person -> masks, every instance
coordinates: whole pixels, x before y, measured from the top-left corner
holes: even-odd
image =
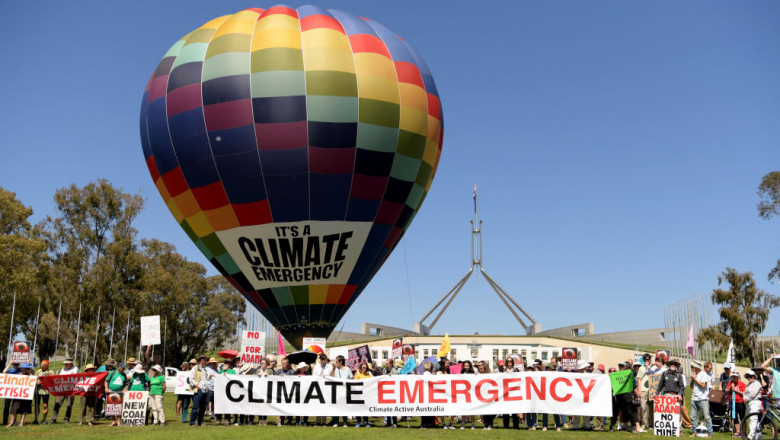
[[[563,417],[559,414],[553,414],[553,421],[556,427],[556,431],[560,432],[563,426]],[[549,420],[548,422],[549,415],[547,414],[542,414],[542,430],[547,432],[549,425],[548,426]],[[543,371],[552,372],[556,370],[556,364],[550,363],[543,366]]]
[[[435,416],[421,416],[421,422],[420,429],[435,428]],[[433,363],[429,361],[425,361],[423,364],[423,376],[428,376],[433,374]]]
[[[395,368],[395,360],[392,358],[388,358],[386,361],[384,368],[383,366],[382,374],[388,376],[392,375],[397,374],[399,370]]]
[[[106,395],[110,393],[121,393],[124,389],[126,385],[127,379],[125,372],[124,364],[120,363],[117,368],[109,372],[104,383],[105,388],[104,389]],[[121,416],[111,416],[112,423],[108,426],[121,426]]]
[[[741,423],[745,415],[745,405],[743,396],[746,388],[746,384],[740,380],[739,373],[735,370],[731,372],[730,379],[725,388],[728,400],[733,407],[734,421],[733,419],[734,433],[734,437],[741,437]],[[729,412],[733,408],[729,405]]]
[[[12,409],[14,399],[6,398],[4,403],[3,416],[3,425],[7,425],[10,413],[11,407]],[[3,371],[3,374],[21,374],[20,362],[10,362]]]
[[[483,426],[483,430],[492,430],[493,426],[494,420],[496,416],[495,414],[482,414]],[[487,364],[485,361],[480,361],[478,364],[478,374],[489,374],[491,373]]]
[[[699,424],[698,419],[699,412],[703,413],[704,422],[708,433],[708,437],[712,437],[712,421],[709,412],[709,393],[712,388],[713,377],[711,373],[712,369],[712,362],[705,362],[702,372],[702,364],[698,361],[694,360],[691,364],[692,375],[691,378],[691,387],[693,391],[691,399],[691,415],[693,431],[691,436],[696,436],[696,430]]]
[[[570,415],[568,420],[571,420],[572,428],[574,430],[585,430],[589,431],[592,430],[592,417],[586,416]],[[588,367],[590,366],[588,362],[582,360],[578,362],[575,372],[580,373],[585,373]],[[535,415],[529,415],[529,417],[533,417]]]
[[[646,432],[641,427],[637,418],[635,400],[638,396],[637,391],[637,384],[634,376],[633,365],[626,362],[622,362],[618,364],[620,371],[630,370],[631,372],[629,379],[631,383],[630,390],[628,391],[614,396],[619,410],[627,420],[628,426],[632,426],[632,433]],[[628,368],[630,364],[632,368]]]
[[[274,375],[281,376],[290,376],[294,375],[295,371],[291,368],[289,360],[287,357],[282,357],[280,361],[281,367],[275,371]],[[293,417],[289,416],[277,416],[277,427],[280,427],[283,423],[292,424]]]
[[[254,374],[260,377],[266,377],[274,375],[274,371],[270,368],[271,362],[268,358],[261,359],[258,367],[254,370]],[[267,425],[267,416],[261,414],[258,418],[258,425]],[[253,417],[249,416],[246,419],[246,423],[251,425]]]
[[[319,377],[331,376],[333,371],[333,366],[329,363],[329,359],[325,353],[320,353],[318,356],[318,361],[315,365],[313,369],[312,376]],[[316,426],[324,426],[326,422],[326,417],[322,416],[317,416],[315,419]]]
[[[60,396],[55,399],[55,403],[50,424],[56,424],[57,422],[59,410],[64,402],[66,404],[66,408],[64,422],[68,423],[71,417],[74,400],[74,396]],[[74,366],[72,357],[66,357],[64,361],[64,365],[59,374],[62,375],[67,375],[78,374],[78,368]]]
[[[471,426],[470,429],[475,429],[475,416],[472,415],[468,416],[460,416],[461,424],[460,429],[465,429],[466,424],[470,422]],[[472,364],[470,360],[465,360],[462,365],[461,374],[476,374]]]
[[[187,423],[188,421],[187,416],[188,410],[192,402],[192,395],[186,394],[177,394],[176,414],[177,416],[181,415],[181,423]],[[188,375],[191,365],[193,368],[197,364],[197,360],[193,358],[189,362],[185,362],[180,366],[180,370]]]
[[[19,415],[19,421],[18,426],[22,427],[27,416],[32,410],[32,400],[22,399],[13,399],[11,408],[10,409],[10,421],[7,426],[8,427],[13,426]],[[33,366],[29,363],[22,363],[20,366],[20,370],[18,374],[28,376],[33,376]]]
[[[39,379],[37,382],[34,400],[34,418],[33,425],[44,424],[48,414],[50,394],[46,388],[42,386]],[[44,359],[41,363],[41,368],[36,371],[35,375],[40,378],[41,377],[52,375],[54,373],[49,368],[49,361]],[[41,403],[43,407],[42,417],[39,419]]]
[[[207,408],[211,405],[212,420],[216,425],[221,421],[215,416],[213,408],[214,395],[215,385],[214,380],[219,375],[218,368],[219,361],[214,357],[210,357],[206,363],[205,372],[206,383],[204,396],[205,402],[205,408]],[[201,402],[201,406],[204,407],[203,402]]]
[[[439,367],[435,375],[445,375],[450,374],[450,370],[451,362],[447,357],[441,357],[438,365]],[[455,429],[453,425],[454,416],[442,416],[440,417],[442,429]],[[449,423],[447,422],[447,418],[449,418]]]
[[[748,370],[744,375],[744,376],[748,383],[743,394],[743,398],[747,406],[747,413],[750,414],[756,412],[760,412],[762,409],[762,402],[761,398],[762,390],[761,382],[758,382],[756,373],[752,370]],[[749,431],[747,437],[750,440],[758,437],[755,435],[758,416],[751,416],[749,420],[748,427]]]
[[[95,419],[95,412],[97,400],[97,397],[93,396],[82,396],[81,401],[82,402],[81,415],[79,426],[85,423],[89,426],[92,426]],[[96,366],[89,362],[84,368],[84,373],[95,373],[97,368]]]
[[[730,382],[731,372],[731,365],[729,362],[725,362],[723,366],[723,371],[720,375],[719,379],[720,389],[725,390],[728,386]]]
[[[502,418],[503,422],[503,428],[508,430],[510,415],[512,422],[512,428],[519,430],[519,426],[520,420],[518,414],[503,414]],[[509,374],[515,372],[516,370],[514,358],[510,356],[505,359],[504,364],[504,372]]]
[[[772,396],[776,398],[780,398],[780,370],[777,366],[780,361],[780,353],[775,353],[767,359],[765,361],[761,366],[764,371],[771,372],[772,377],[771,384],[771,392]]]
[[[150,370],[151,375],[149,383],[149,395],[148,402],[152,412],[154,425],[165,425],[165,418],[163,406],[163,397],[166,390],[165,376],[164,376],[162,368],[160,365],[154,365]]]
[[[351,370],[345,365],[346,361],[343,355],[338,355],[333,363],[333,367],[331,373],[332,377],[341,379],[346,380],[353,379],[353,374]],[[332,417],[330,425],[334,427],[339,427],[339,417],[337,416]],[[348,427],[348,419],[345,415],[342,419],[343,423],[343,427]]]
[[[198,359],[198,364],[193,367],[188,378],[188,382],[190,386],[190,391],[194,393],[192,410],[190,416],[190,426],[193,426],[197,423],[201,427],[208,404],[206,400],[206,396],[208,389],[208,376],[206,370],[206,365],[209,357],[205,355],[201,355]]]
[[[153,355],[150,360],[150,352],[152,348],[152,345],[147,345],[142,364],[148,371],[155,365],[162,365],[162,355],[158,352]]]
[[[296,375],[300,377],[305,376],[311,376],[311,371],[308,364],[304,362],[300,362],[296,368]],[[308,421],[308,416],[303,417],[299,416],[297,418],[297,426],[309,426]]]
[[[368,363],[364,361],[359,363],[358,369],[354,376],[354,379],[359,380],[364,380],[373,377],[369,369]],[[371,427],[368,417],[362,416],[357,416],[357,422],[356,427],[358,428],[362,426]]]

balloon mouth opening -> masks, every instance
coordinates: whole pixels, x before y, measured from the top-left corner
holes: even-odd
[[[298,350],[303,350],[303,338],[306,337],[323,338],[327,339],[335,328],[335,324],[289,324],[287,325],[281,325],[276,327],[285,339]]]

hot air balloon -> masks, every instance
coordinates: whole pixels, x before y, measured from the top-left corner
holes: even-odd
[[[293,345],[300,349],[303,337],[327,337],[399,242],[429,191],[440,157],[443,129],[439,95],[428,67],[407,42],[377,22],[341,11],[305,6],[295,9],[276,5],[268,9],[248,9],[212,20],[181,38],[166,53],[149,80],[141,103],[140,128],[143,152],[154,183],[178,223],[208,259]]]

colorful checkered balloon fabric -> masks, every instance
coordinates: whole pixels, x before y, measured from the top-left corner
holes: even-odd
[[[248,9],[212,20],[182,38],[168,50],[147,85],[142,102],[140,125],[143,152],[154,183],[180,226],[213,264],[290,341],[299,348],[303,337],[327,337],[403,236],[429,190],[440,157],[443,131],[442,112],[438,93],[429,69],[411,45],[377,22],[340,11],[307,6],[296,9],[278,5],[267,9]]]

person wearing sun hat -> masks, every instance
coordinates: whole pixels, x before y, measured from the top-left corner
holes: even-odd
[[[202,424],[208,403],[205,399],[207,394],[208,388],[207,362],[210,358],[205,355],[201,355],[198,359],[198,364],[190,369],[190,375],[188,379],[191,391],[194,393],[193,400],[193,404],[190,416],[190,426],[194,426],[196,422],[200,426]]]
[[[159,365],[154,365],[150,370],[152,375],[150,380],[149,395],[149,404],[153,417],[153,425],[165,425],[165,417],[163,407],[163,396],[166,389],[165,377],[163,373],[163,368]]]
[[[88,426],[93,426],[97,398],[93,396],[82,396],[81,401],[82,405],[81,414],[79,425],[81,425],[86,422]],[[95,373],[97,368],[96,366],[89,362],[84,368],[84,373]]]
[[[66,409],[64,421],[68,424],[72,413],[72,408],[74,401],[74,396],[60,396],[55,399],[55,403],[50,424],[55,424],[57,421],[59,410],[64,402],[66,404]],[[78,374],[78,368],[74,366],[72,357],[66,357],[64,361],[64,365],[59,374],[60,375],[65,375]]]
[[[749,414],[762,411],[762,403],[761,398],[762,388],[761,384],[757,379],[755,371],[751,370],[747,370],[744,375],[748,382],[743,397],[747,407],[747,413]],[[749,420],[749,433],[754,433],[755,431],[758,416],[752,416]]]
[[[7,426],[12,427],[19,415],[19,422],[18,427],[23,427],[25,419],[28,414],[32,412],[32,400],[13,399],[11,408],[10,409],[10,413],[11,419]],[[33,376],[33,366],[29,363],[21,363],[19,375]]]

